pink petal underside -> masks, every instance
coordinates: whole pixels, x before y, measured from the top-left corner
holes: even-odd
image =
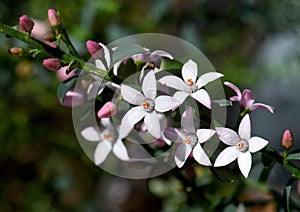
[[[153,51],[150,55],[150,57],[157,56],[164,57],[168,58],[172,60],[173,58],[174,57],[170,54],[164,51],[160,50],[155,50],[157,51]]]
[[[206,85],[210,82],[217,80],[219,78],[224,76],[223,74],[216,72],[207,72],[209,73],[204,73],[204,74],[200,76],[196,83],[198,87],[199,88],[200,88]]]
[[[160,83],[176,89],[180,91],[184,91],[188,92],[188,90],[187,86],[184,82],[183,80],[178,77],[174,76],[166,76],[159,79],[159,81]]]
[[[155,110],[159,112],[165,112],[167,111],[176,109],[179,105],[179,101],[176,98],[165,95],[161,95],[163,96],[158,96],[155,100]]]
[[[101,141],[97,146],[94,153],[94,161],[96,165],[99,165],[104,162],[105,158],[106,159],[112,148],[112,146],[111,142],[107,141]]]
[[[116,157],[120,159],[121,160],[129,160],[129,156],[127,150],[125,146],[121,140],[117,140],[115,144],[113,146],[113,151]]]
[[[125,115],[122,120],[121,123],[122,126],[132,126],[132,127],[143,118],[144,118],[147,113],[148,112],[144,111],[142,107],[138,106],[131,108]]]
[[[217,167],[225,166],[229,164],[235,160],[241,153],[235,146],[231,146],[226,148],[220,153],[216,159],[214,166]]]
[[[99,142],[101,140],[101,136],[99,130],[98,132],[98,128],[92,127],[88,127],[86,128],[81,131],[81,135],[87,140],[90,141],[94,141]]]
[[[195,92],[191,94],[191,98],[192,97],[205,106],[210,109],[211,109],[211,101],[209,96],[207,92],[208,91],[203,90],[205,89],[201,89],[199,90],[198,90]]]
[[[182,114],[181,121],[181,125],[184,130],[190,133],[195,133],[194,121],[193,118],[192,107],[190,107]]]
[[[247,89],[246,89],[242,92],[242,96],[240,102],[240,103],[242,107],[247,108],[252,107],[250,106],[254,103],[255,99],[254,101],[254,95],[252,91]]]
[[[171,143],[175,143],[173,142],[177,141],[178,137],[178,135],[174,128],[170,127],[166,127],[163,133],[162,132],[162,137],[165,142],[169,145],[171,145]]]
[[[146,97],[140,92],[133,88],[126,85],[121,85],[121,94],[123,99],[128,102],[134,105],[141,105],[142,103],[142,102],[146,100]]]
[[[274,113],[275,109],[274,107],[264,104],[260,103],[255,103],[251,105],[249,109],[251,110],[249,111],[253,111],[260,108],[263,109],[267,109],[269,112]]]
[[[194,61],[190,60],[184,64],[182,68],[182,76],[184,80],[185,84],[186,82],[187,84],[188,80],[192,80],[195,84],[198,72],[197,64]]]
[[[197,133],[198,141],[199,143],[203,143],[207,141],[215,134],[215,130],[207,129],[198,129],[196,133]]]
[[[246,179],[248,177],[252,164],[252,157],[250,152],[248,151],[244,153],[241,153],[238,157],[238,165],[240,169],[240,170]]]
[[[264,148],[269,142],[266,140],[262,138],[254,136],[255,137],[250,138],[249,141],[249,151],[252,153],[256,152]]]
[[[173,96],[174,98],[178,100],[180,106],[190,94],[184,91],[177,91]]]
[[[82,91],[78,89],[72,89],[74,90],[69,90],[66,94],[66,95],[62,103],[63,106],[72,107],[76,107],[82,105],[85,101],[85,97]]]
[[[162,133],[161,127],[160,125],[160,121],[158,115],[156,111],[152,111],[151,113],[147,113],[144,119],[146,129],[148,130],[151,135],[152,135],[156,138],[160,138]]]
[[[157,84],[154,72],[152,71],[150,71],[144,78],[142,85],[142,89],[144,94],[146,98],[154,100],[156,96],[157,90]]]
[[[247,113],[240,123],[238,131],[240,138],[248,141],[250,139],[251,135],[251,125],[249,113],[248,115]]]
[[[194,158],[199,164],[207,166],[211,166],[212,164],[209,158],[199,143],[197,143],[193,150],[193,156]]]
[[[239,88],[233,84],[229,82],[224,82],[224,85],[228,86],[230,88],[235,92],[237,96],[237,100],[231,100],[234,101],[240,101],[241,100],[241,96],[242,96],[241,92]]]
[[[176,165],[180,168],[182,167],[192,151],[192,147],[193,146],[182,143],[180,143],[177,147],[175,155],[175,161]]]
[[[226,144],[231,146],[235,146],[236,144],[240,139],[239,135],[234,131],[228,128],[217,127],[216,130],[218,136],[222,142]]]

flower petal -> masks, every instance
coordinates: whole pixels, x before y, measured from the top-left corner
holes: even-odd
[[[190,80],[195,83],[196,81],[196,79],[198,72],[197,64],[194,61],[190,60],[188,61],[183,65],[182,70],[182,76],[184,80],[185,84],[186,83]]]
[[[169,145],[171,145],[171,143],[175,143],[173,142],[177,141],[178,137],[178,133],[176,132],[174,128],[170,127],[166,127],[163,133],[162,134],[162,139]]]
[[[97,141],[97,142],[101,141],[101,137],[100,133],[97,128],[93,127],[88,127],[84,129],[81,132],[81,134],[86,140],[91,141]]]
[[[166,76],[162,77],[162,78],[158,80],[161,84],[166,85],[169,87],[175,88],[176,89],[180,91],[186,91],[186,92],[188,91],[187,86],[184,82],[183,80],[178,77],[174,76]]]
[[[178,100],[179,104],[181,105],[190,94],[184,91],[177,91],[173,96],[174,98]]]
[[[236,100],[230,99],[232,101],[239,101],[241,100],[241,96],[242,96],[241,92],[239,88],[233,84],[229,82],[224,82],[224,85],[228,86],[230,88],[235,92],[237,96],[235,97],[237,97]]]
[[[157,84],[154,72],[152,71],[150,71],[144,78],[142,85],[142,89],[144,94],[146,98],[154,100],[156,96],[157,90]]]
[[[160,120],[156,111],[152,111],[151,113],[147,113],[144,119],[146,129],[148,130],[150,134],[157,138],[160,138],[161,136],[162,130],[161,132]]]
[[[231,146],[226,148],[220,153],[216,159],[214,166],[217,167],[225,166],[229,164],[235,160],[241,153],[235,146]]]
[[[91,83],[88,88],[87,91],[87,98],[88,100],[95,99],[97,95],[101,94],[105,87],[105,83],[102,81],[96,81],[92,83]]]
[[[250,108],[252,104],[253,104],[255,100],[253,92],[251,90],[245,89],[244,91],[243,89],[242,96],[240,101],[240,105],[245,108]]]
[[[173,56],[167,52],[166,52],[162,50],[157,50],[153,51],[150,55],[150,59],[154,57],[154,58],[157,57],[165,57],[170,59],[173,60]]]
[[[226,144],[231,146],[235,146],[236,144],[240,139],[239,135],[234,131],[228,128],[217,127],[216,130],[218,136],[222,142]]]
[[[249,109],[251,111],[253,111],[260,108],[265,109],[267,109],[269,112],[274,113],[275,109],[274,107],[264,104],[260,103],[255,103],[251,105]]]
[[[262,138],[254,136],[255,137],[250,138],[248,142],[249,142],[249,151],[252,153],[256,152],[264,148],[264,147],[270,142]]]
[[[146,99],[146,97],[140,92],[133,88],[126,85],[121,85],[121,94],[124,100],[125,100],[130,103],[134,105],[141,105],[143,101],[147,100]]]
[[[107,46],[101,43],[98,44],[103,48],[104,52],[104,56],[106,63],[107,67],[109,68],[111,64],[111,55],[110,51]]]
[[[99,69],[105,71],[107,70],[107,67],[106,67],[101,59],[96,59],[95,62],[95,66]]]
[[[192,146],[191,145],[183,144],[185,143],[180,143],[177,147],[175,155],[175,161],[176,165],[180,168],[182,167],[189,156],[192,150]]]
[[[171,110],[173,110],[179,106],[179,102],[176,98],[165,95],[162,95],[157,97],[154,102],[155,102],[155,110],[159,112],[165,112]]]
[[[99,143],[96,148],[94,154],[94,161],[96,165],[99,165],[100,164],[106,159],[112,148],[112,146],[111,142],[107,141],[103,141]]]
[[[198,87],[199,88],[200,88],[217,79],[224,76],[223,74],[216,72],[209,72],[207,73],[206,73],[200,76],[196,83]]]
[[[241,120],[238,131],[239,135],[241,139],[244,139],[248,141],[250,139],[251,135],[251,125],[250,118],[249,114],[246,114],[242,120]]]
[[[126,113],[121,122],[121,125],[126,126],[126,125],[133,126],[143,118],[147,113],[147,112],[143,110],[140,106],[137,106],[132,108]]]
[[[196,133],[197,133],[198,141],[199,143],[203,143],[210,139],[215,133],[215,130],[207,129],[198,129]]]
[[[113,73],[116,77],[118,74],[118,70],[121,65],[122,61],[115,63],[115,65],[113,67]]]
[[[122,141],[119,138],[113,146],[113,151],[116,157],[122,160],[129,160],[129,156],[126,148]]]
[[[238,157],[238,165],[241,171],[245,178],[247,178],[249,174],[252,164],[252,157],[250,152],[248,151],[244,153],[241,153]]]
[[[211,101],[209,96],[207,92],[208,91],[203,90],[205,89],[201,89],[191,94],[191,98],[192,97],[205,106],[210,109],[211,109]]]
[[[209,158],[199,143],[197,143],[194,148],[193,151],[193,156],[194,158],[199,164],[207,166],[211,166],[212,164]]]
[[[192,108],[190,107],[182,114],[181,121],[181,127],[188,132],[193,133],[195,133],[194,121],[193,119]]]

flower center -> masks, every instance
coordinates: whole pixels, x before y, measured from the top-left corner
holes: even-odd
[[[183,141],[184,144],[189,144],[193,146],[197,143],[198,139],[196,135],[194,134],[190,134],[184,138]]]
[[[103,141],[111,141],[109,142],[114,141],[116,140],[115,135],[115,134],[111,132],[111,131],[106,129],[106,130],[101,134]]]
[[[249,147],[248,141],[244,140],[241,140],[236,143],[236,147],[239,151],[244,152],[248,151]]]
[[[188,87],[190,93],[196,92],[195,91],[199,88],[197,86],[191,78],[189,78],[186,83],[186,84]]]
[[[144,101],[141,105],[141,106],[145,111],[150,112],[154,109],[154,101],[150,99],[148,99]]]

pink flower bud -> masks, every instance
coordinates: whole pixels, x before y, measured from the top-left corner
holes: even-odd
[[[97,42],[90,40],[89,39],[86,43],[86,46],[89,52],[92,56],[93,57],[96,59],[103,57],[103,54],[101,50],[102,48]]]
[[[293,144],[293,136],[291,131],[289,130],[285,130],[285,131],[282,138],[282,146],[284,146],[286,148],[290,148]]]
[[[43,66],[50,70],[55,71],[57,71],[62,65],[62,61],[60,59],[56,58],[47,58],[49,59],[44,59],[43,62]]]
[[[13,56],[21,56],[23,53],[23,49],[19,47],[13,47],[9,49],[9,54],[11,54]]]
[[[61,23],[59,16],[55,10],[53,9],[48,9],[48,19],[51,27],[54,27],[60,25]]]
[[[32,29],[33,29],[34,23],[28,16],[24,15],[23,14],[20,18],[19,16],[19,30],[24,31],[30,33],[31,33]]]
[[[103,107],[99,110],[97,114],[98,118],[107,118],[112,116],[116,114],[117,112],[117,107],[114,103],[110,102],[106,102],[108,103],[105,103]]]

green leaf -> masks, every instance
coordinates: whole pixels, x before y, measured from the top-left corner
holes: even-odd
[[[62,103],[65,97],[67,92],[74,86],[76,82],[78,77],[76,76],[77,77],[73,77],[63,82],[58,86],[57,91],[57,96],[59,99],[61,103]]]
[[[285,212],[290,212],[290,195],[293,182],[297,179],[293,177],[291,177],[287,183],[285,189],[284,187],[283,200],[283,205]]]
[[[212,102],[217,103],[219,106],[224,107],[228,106],[232,106],[232,102],[229,100],[224,99],[220,99],[218,100],[212,100]]]
[[[134,55],[142,53],[146,53],[147,51],[142,47],[138,45],[134,44],[128,44],[126,45],[122,45],[118,46],[116,50],[112,52],[112,58],[113,58],[111,66],[112,66],[119,62],[123,61],[123,60],[128,58]]]
[[[295,153],[293,154],[288,154],[288,157],[287,155],[286,160],[300,160],[300,153]]]

